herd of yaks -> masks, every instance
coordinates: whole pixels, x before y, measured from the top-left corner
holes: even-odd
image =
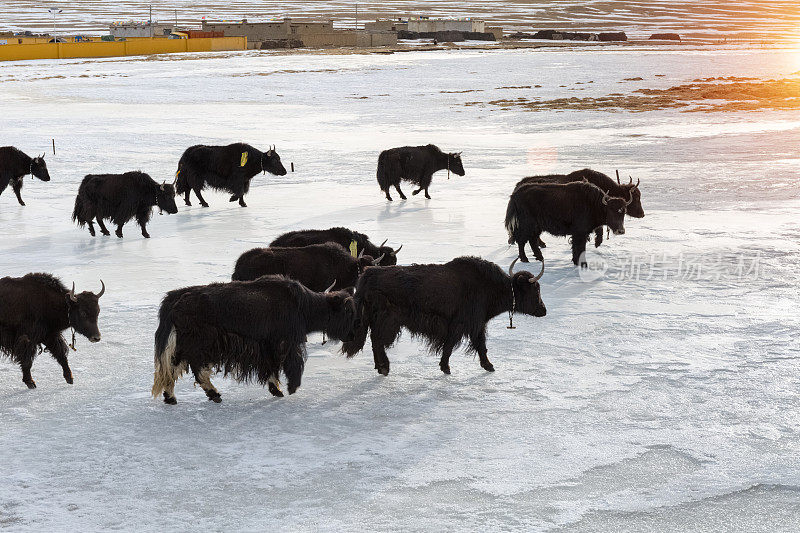
[[[450,353],[464,341],[478,355],[482,369],[495,371],[486,353],[486,324],[501,313],[520,313],[540,317],[546,314],[538,283],[544,273],[541,232],[570,237],[575,265],[587,266],[583,255],[591,233],[595,233],[595,247],[602,243],[604,226],[618,235],[624,233],[624,216],[644,217],[638,183],[624,183],[587,168],[569,174],[527,177],[517,183],[509,199],[505,220],[509,244],[518,243],[519,257],[505,270],[478,257],[458,257],[444,264],[396,265],[399,248],[373,244],[366,235],[346,228],[293,231],[280,236],[267,247],[244,252],[235,263],[231,282],[182,288],[168,292],[161,303],[155,341],[153,396],[163,395],[165,403],[175,404],[174,383],[189,370],[211,401],[222,401],[209,377],[219,371],[240,381],[257,381],[277,396],[283,396],[279,374],[285,374],[290,395],[299,388],[304,367],[306,336],[313,331],[342,342],[342,352],[351,357],[362,350],[369,334],[377,372],[387,376],[390,364],[386,352],[404,329],[425,341],[440,358],[440,371],[450,374]],[[228,192],[243,208],[251,179],[261,171],[283,176],[287,173],[274,146],[263,152],[243,142],[224,146],[193,145],[182,154],[173,183],[158,183],[143,172],[86,176],[79,187],[72,218],[95,235],[95,220],[103,234],[110,235],[103,220],[113,221],[120,239],[123,225],[134,217],[147,239],[146,225],[155,206],[168,213],[178,212],[174,196],[181,195],[189,206],[191,192],[207,207],[201,191],[207,186]],[[0,352],[19,364],[27,387],[36,388],[30,369],[36,355],[46,349],[61,364],[66,382],[73,383],[67,355],[77,332],[93,342],[99,342],[99,300],[106,290],[76,293],[51,274],[33,273],[21,277],[0,279]],[[404,200],[400,181],[415,183],[428,199],[433,174],[443,169],[464,176],[461,153],[445,153],[433,145],[387,149],[378,158],[377,180],[388,201],[392,186]],[[0,147],[0,195],[10,183],[20,204],[23,176],[30,174],[48,182],[50,178],[43,156],[31,158],[14,147]],[[539,274],[512,270],[518,259],[527,263],[526,242],[542,265]],[[72,327],[72,343],[67,345],[62,333]]]

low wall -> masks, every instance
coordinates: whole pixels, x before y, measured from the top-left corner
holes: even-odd
[[[314,48],[359,47],[367,48],[371,47],[392,46],[397,45],[397,34],[394,32],[366,32],[360,31],[356,32],[344,30],[327,33],[304,34],[300,37],[305,47]]]
[[[174,53],[245,50],[247,45],[245,37],[223,37],[221,38],[177,39],[155,38],[131,39],[125,41],[105,42],[50,43],[46,44],[14,44],[0,45],[0,61],[104,57],[112,57]]]

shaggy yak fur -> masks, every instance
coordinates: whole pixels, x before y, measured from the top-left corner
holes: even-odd
[[[333,288],[338,290],[353,286],[364,269],[378,263],[370,256],[362,254],[359,258],[352,257],[349,252],[335,242],[298,247],[276,247],[251,249],[240,256],[236,263],[232,277],[232,281],[250,281],[265,275],[281,274],[298,281],[313,291],[320,292],[333,284]]]
[[[30,174],[45,182],[51,181],[44,158],[44,154],[33,159],[15,147],[10,146],[0,147],[0,195],[10,183],[20,205],[25,206],[25,204],[21,197],[24,176]]]
[[[385,351],[396,341],[403,327],[427,342],[432,352],[441,354],[440,369],[446,374],[450,374],[449,359],[452,352],[466,337],[469,341],[469,350],[478,353],[481,367],[488,371],[495,371],[488,358],[486,343],[486,325],[492,318],[509,311],[540,317],[545,316],[546,310],[540,295],[539,277],[523,270],[510,276],[493,263],[474,257],[459,257],[445,264],[375,267],[367,269],[357,283],[355,299],[360,321],[354,340],[343,344],[342,351],[350,358],[363,349],[368,331],[371,338],[375,367],[380,374],[388,375],[390,364]]]
[[[275,239],[269,246],[274,247],[298,247],[329,242],[335,243],[349,250],[351,243],[355,240],[357,247],[357,253],[371,256],[375,258],[382,258],[379,264],[384,267],[397,264],[397,253],[401,250],[402,245],[396,249],[383,245],[387,242],[385,241],[379,246],[374,245],[365,234],[360,233],[341,227],[336,227],[325,230],[304,230],[288,232]]]
[[[511,239],[518,244],[520,259],[524,262],[529,262],[524,250],[525,242],[529,243],[537,260],[544,261],[539,245],[541,232],[545,231],[557,236],[571,236],[572,248],[572,260],[575,265],[588,266],[583,257],[589,235],[597,228],[606,225],[616,234],[625,234],[624,219],[629,200],[610,196],[595,185],[584,181],[564,184],[532,184],[522,185],[513,192],[508,203],[505,221],[505,226]]]
[[[160,307],[158,328],[155,334],[155,369],[152,393],[154,398],[163,393],[164,403],[175,404],[174,382],[189,369],[210,400],[220,402],[221,396],[210,380],[211,373],[221,371],[241,382],[256,381],[263,385],[268,384],[270,392],[276,396],[284,396],[280,389],[279,373],[282,369],[287,376],[289,394],[293,394],[300,385],[305,361],[305,342],[308,333],[322,331],[334,340],[352,340],[357,315],[351,292],[341,291],[326,293],[313,292],[298,282],[282,276],[265,276],[253,281],[222,283],[178,289],[167,293]]]
[[[626,198],[633,200],[627,208],[627,214],[634,218],[641,218],[645,216],[641,203],[641,193],[639,189],[639,179],[634,185],[631,177],[629,184],[620,184],[618,173],[616,182],[608,176],[600,172],[589,169],[583,169],[564,175],[554,175],[532,176],[524,178],[516,184],[515,189],[523,185],[534,183],[553,183],[562,184],[585,180],[595,185],[613,197]],[[603,227],[595,228],[595,247],[599,247],[603,241]],[[540,238],[539,245],[540,249],[546,247],[545,243]],[[514,244],[514,239],[510,236],[508,244]]]
[[[196,145],[186,149],[179,162],[176,178],[177,193],[184,195],[185,204],[191,207],[190,192],[194,191],[203,208],[208,206],[201,193],[206,186],[231,193],[230,202],[238,201],[240,206],[247,207],[243,197],[248,193],[251,179],[260,172],[269,172],[274,175],[284,176],[287,172],[274,148],[270,148],[267,152],[262,152],[246,143],[236,143],[225,146]]]
[[[111,235],[102,220],[108,219],[117,226],[115,233],[119,238],[123,237],[122,226],[134,217],[141,228],[143,237],[150,238],[146,226],[151,217],[153,205],[170,214],[178,213],[175,201],[175,190],[173,185],[164,183],[159,185],[147,174],[138,171],[118,174],[87,175],[81,183],[75,203],[72,220],[82,227],[87,224],[91,235],[96,236],[93,222],[95,218],[103,235]]]
[[[393,148],[381,152],[378,159],[377,174],[377,180],[381,189],[385,194],[387,200],[392,201],[389,189],[393,186],[403,200],[407,198],[399,187],[401,180],[408,181],[420,187],[412,192],[414,196],[423,190],[426,198],[430,199],[428,191],[434,173],[441,170],[447,169],[462,177],[465,173],[461,158],[461,152],[455,153],[444,153],[437,146],[430,144],[425,146],[409,146]]]
[[[105,291],[105,285],[97,295],[90,292],[74,293],[74,288],[70,291],[54,276],[44,273],[30,273],[20,278],[0,277],[0,354],[5,355],[21,366],[23,382],[31,389],[37,388],[31,374],[32,361],[43,349],[49,351],[62,368],[65,381],[72,385],[73,377],[68,362],[68,347],[61,333],[70,327],[93,342],[98,342],[101,338],[97,323],[99,312],[99,299]]]

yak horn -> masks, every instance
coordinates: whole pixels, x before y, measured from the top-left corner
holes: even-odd
[[[385,239],[381,244],[379,247],[379,248],[384,246],[388,240],[389,239]]]
[[[604,192],[604,196],[602,200],[603,205],[608,205],[608,202],[611,197],[610,196],[607,192]]]
[[[633,183],[632,180],[632,176],[629,175],[629,184],[627,185],[631,185]]]
[[[101,290],[97,295],[98,300],[100,298],[104,295],[106,289],[104,283],[101,278]]]
[[[163,192],[165,189],[166,183],[165,179],[162,183],[162,185],[160,187]]]
[[[73,282],[72,288],[70,292],[68,294],[70,298],[73,302],[77,302],[77,298],[75,295],[75,283]]]
[[[331,285],[326,289],[325,289],[324,293],[326,294],[330,292],[336,284],[336,278]]]
[[[364,249],[363,248],[359,254],[358,254],[357,258],[360,259],[363,257],[364,253]]]
[[[638,177],[637,179],[637,183],[635,187],[638,188],[640,183],[640,179]]]
[[[403,245],[402,243],[397,249],[392,251],[392,255],[397,255],[401,249],[402,249]]]
[[[375,266],[379,265],[381,261],[385,256],[386,255],[385,253],[381,255],[381,256],[374,260],[372,264]]]
[[[539,274],[533,278],[529,279],[529,282],[532,284],[536,282],[542,278],[544,271],[545,267],[544,260],[542,260],[542,265],[541,270]]]
[[[618,168],[616,171],[616,176],[618,184],[621,185],[619,174]]]
[[[519,257],[518,257],[514,259],[509,267],[508,273],[511,278],[513,275],[513,268],[516,263],[519,259]]]
[[[630,199],[627,201],[625,201],[625,205],[627,206],[631,204],[633,201],[633,188],[631,188],[629,192],[630,192]]]

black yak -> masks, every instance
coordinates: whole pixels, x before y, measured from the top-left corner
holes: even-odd
[[[185,204],[191,207],[190,192],[194,191],[203,208],[208,206],[201,193],[206,186],[231,193],[230,202],[238,201],[240,206],[245,207],[244,195],[248,193],[251,179],[260,172],[269,172],[275,175],[284,176],[287,172],[273,146],[264,153],[246,143],[235,143],[225,146],[195,145],[185,150],[179,162],[176,177],[177,193],[184,195]]]
[[[175,404],[174,383],[184,373],[191,370],[197,383],[203,388],[209,400],[221,402],[220,394],[210,381],[211,373],[221,371],[239,381],[256,381],[263,385],[268,384],[270,392],[276,396],[284,396],[280,389],[279,373],[282,369],[287,376],[289,394],[293,394],[300,385],[305,361],[305,342],[308,333],[322,331],[335,340],[352,340],[356,314],[351,291],[313,292],[298,282],[276,274],[252,280],[191,287],[170,291],[162,302],[159,314],[159,323],[155,336],[155,369],[152,393],[154,398],[163,393],[164,403]]]
[[[641,203],[641,193],[639,187],[640,180],[633,184],[631,176],[629,184],[622,184],[619,180],[619,175],[617,171],[617,181],[602,173],[591,169],[583,169],[564,175],[559,174],[553,175],[532,176],[521,179],[515,186],[516,188],[522,185],[533,183],[558,183],[562,184],[585,180],[597,186],[611,196],[632,199],[632,203],[627,207],[627,215],[637,219],[645,216]],[[599,247],[603,241],[603,228],[598,226],[595,230],[595,247]],[[540,248],[547,247],[540,238],[539,243]],[[514,237],[509,237],[509,244],[514,244]]]
[[[333,289],[341,289],[354,286],[358,278],[365,268],[378,264],[382,258],[373,259],[372,256],[362,254],[355,258],[340,245],[331,242],[300,247],[282,247],[254,248],[242,254],[237,260],[232,277],[232,281],[247,281],[254,280],[264,275],[281,274],[298,281],[311,290],[319,292],[334,283]]]
[[[45,182],[50,181],[50,176],[43,155],[32,158],[16,148],[11,146],[0,147],[0,195],[10,183],[20,205],[24,206],[26,205],[22,199],[21,194],[24,176],[30,174]]]
[[[572,259],[574,264],[586,267],[587,263],[581,257],[584,253],[589,235],[597,228],[606,225],[616,234],[625,234],[624,221],[627,206],[633,201],[611,196],[598,187],[586,181],[563,184],[535,183],[523,185],[515,189],[509,199],[505,220],[505,226],[511,239],[518,244],[520,259],[524,262],[529,262],[524,250],[525,243],[529,242],[537,260],[542,261],[543,257],[539,246],[540,236],[543,231],[559,236],[570,236],[572,244]]]
[[[546,316],[546,309],[541,299],[539,281],[544,271],[544,262],[541,271],[537,276],[525,271],[513,273],[514,259],[507,274],[495,264],[476,257],[459,257],[445,264],[435,264],[368,268],[356,284],[355,300],[360,320],[354,340],[343,344],[341,351],[351,357],[363,349],[368,331],[371,338],[375,367],[380,374],[388,375],[390,366],[385,350],[395,342],[403,328],[424,339],[434,353],[441,354],[440,370],[450,375],[449,358],[454,349],[467,337],[469,350],[478,353],[481,367],[488,371],[495,371],[488,358],[486,343],[486,326],[489,320],[505,312],[520,313],[541,317]]]
[[[123,237],[122,228],[125,223],[135,217],[140,227],[144,238],[150,238],[146,226],[150,219],[154,205],[170,214],[178,213],[175,201],[175,187],[171,184],[159,184],[147,174],[135,171],[119,174],[86,175],[79,188],[75,203],[72,220],[82,227],[87,224],[91,235],[96,236],[93,222],[95,218],[103,235],[111,235],[102,220],[109,219],[117,226],[115,233],[119,239]]]
[[[402,245],[396,249],[386,246],[387,239],[379,246],[374,245],[366,235],[343,227],[336,227],[325,230],[303,230],[288,232],[271,241],[270,247],[297,247],[330,242],[338,244],[350,251],[352,243],[356,243],[357,255],[364,253],[375,258],[382,258],[379,264],[383,266],[395,265],[397,261],[397,254],[401,251]]]
[[[407,198],[399,187],[401,180],[409,181],[420,187],[412,192],[414,196],[423,190],[426,198],[430,199],[428,191],[434,173],[445,169],[451,171],[460,176],[464,176],[465,172],[462,164],[461,153],[444,153],[437,146],[430,144],[425,146],[409,146],[393,148],[381,152],[378,159],[377,174],[377,180],[381,189],[385,194],[387,200],[392,201],[389,189],[393,186],[403,200]]]
[[[101,337],[98,327],[99,301],[106,290],[101,279],[101,291],[97,294],[83,292],[76,294],[74,282],[71,290],[67,290],[59,279],[47,273],[31,273],[19,278],[5,277],[0,279],[0,354],[6,355],[21,366],[23,382],[31,389],[37,388],[31,374],[32,361],[42,349],[48,350],[62,368],[64,378],[68,384],[73,384],[73,377],[68,362],[68,347],[62,335],[63,331],[70,327],[94,343],[100,341]]]

